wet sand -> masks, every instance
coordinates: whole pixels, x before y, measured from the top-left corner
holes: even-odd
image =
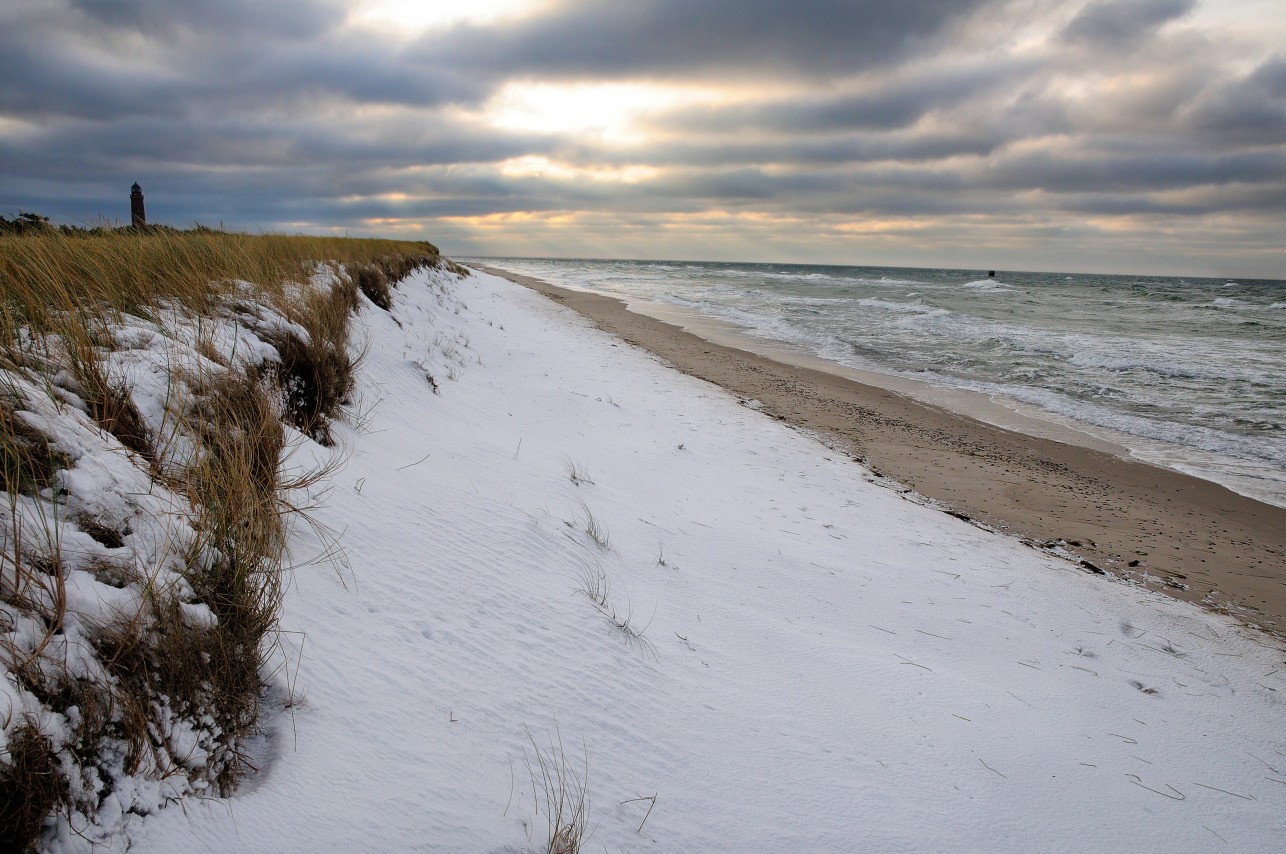
[[[764,412],[834,442],[878,474],[942,504],[952,512],[1045,547],[1058,546],[1079,558],[1086,572],[1103,572],[1234,613],[1247,622],[1278,633],[1286,629],[1286,509],[1265,504],[1205,480],[1094,449],[1003,429],[873,385],[808,367],[787,364],[748,351],[713,343],[673,325],[630,311],[619,299],[561,288],[534,278],[475,263],[476,268],[524,285],[590,318],[600,328],[653,353],[685,373],[712,382],[745,399],[759,400]]]

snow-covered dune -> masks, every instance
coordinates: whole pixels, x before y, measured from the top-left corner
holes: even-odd
[[[712,386],[679,374],[528,290],[482,273],[463,280],[434,269],[403,282],[389,314],[369,305],[356,322],[364,355],[352,425],[335,425],[336,449],[304,444],[290,463],[303,468],[343,455],[346,465],[311,497],[316,527],[297,526],[280,640],[282,666],[251,761],[258,769],[231,799],[187,801],[129,823],[116,844],[134,851],[545,851],[550,834],[542,762],[575,806],[585,791],[585,851],[1274,851],[1286,837],[1286,682],[1282,651],[1223,617],[1100,577],[917,503],[847,458]],[[312,560],[341,545],[348,565]]]

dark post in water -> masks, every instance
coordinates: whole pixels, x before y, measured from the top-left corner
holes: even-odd
[[[135,227],[146,226],[146,218],[144,204],[144,197],[140,186],[136,181],[132,186],[130,197],[131,209],[131,225]]]

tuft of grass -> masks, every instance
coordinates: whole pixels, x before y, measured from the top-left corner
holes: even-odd
[[[599,565],[587,562],[583,564],[578,575],[579,589],[595,606],[601,610],[607,609],[610,596],[610,589],[606,574]]]
[[[444,266],[450,271],[462,276],[469,276],[468,270],[445,259],[441,259],[436,248],[426,243],[421,245],[432,251],[424,252],[405,252],[383,255],[375,260],[375,264],[390,283],[394,285],[407,277],[418,269]]]
[[[392,292],[388,275],[379,267],[372,264],[353,264],[348,269],[349,274],[353,281],[363,294],[374,304],[385,311],[392,310]]]
[[[635,620],[632,604],[627,601],[627,607],[623,613],[617,611],[613,608],[599,608],[601,614],[625,636],[631,646],[637,647],[654,660],[658,659],[656,649],[652,642],[645,635],[649,625],[639,626]]]
[[[66,782],[60,773],[50,742],[30,719],[10,731],[0,767],[0,850],[18,852],[33,850],[32,841],[38,838],[47,815],[69,797]]]
[[[612,547],[610,543],[609,533],[605,523],[595,517],[583,499],[577,499],[583,515],[583,527],[588,537],[603,551],[611,551]]]
[[[5,396],[0,396],[0,456],[2,460],[0,471],[0,483],[8,495],[26,494],[31,495],[49,487],[54,481],[56,472],[67,467],[71,461],[67,454],[58,448],[49,437],[29,424],[20,414],[20,409]]]
[[[605,572],[596,563],[583,563],[578,576],[578,591],[587,597],[602,616],[625,636],[630,645],[639,647],[646,654],[656,659],[656,651],[652,642],[644,636],[648,626],[639,626],[635,620],[632,604],[627,602],[627,606],[623,612],[617,610],[611,601],[610,586]]]
[[[226,732],[246,734],[257,716],[260,668],[263,663],[263,639],[276,625],[281,599],[286,507],[280,496],[280,461],[285,445],[283,428],[270,386],[248,374],[228,373],[212,384],[206,403],[205,429],[199,433],[204,448],[187,489],[200,502],[202,539],[191,546],[190,579],[197,601],[207,605],[217,620],[212,628],[187,625],[176,602],[157,612],[158,622],[169,630],[160,633],[154,656],[164,689],[178,696],[197,697],[203,686],[210,685],[214,718]],[[231,762],[219,775],[226,789],[234,782],[239,766]]]
[[[92,419],[105,431],[112,434],[127,448],[137,453],[150,463],[154,460],[155,453],[154,444],[143,418],[126,387],[122,384],[111,382],[98,362],[88,362],[73,368],[84,372],[78,374]]]
[[[583,484],[594,484],[593,478],[591,478],[587,469],[567,456],[564,460],[564,471],[571,482],[578,487]]]
[[[323,445],[331,446],[330,424],[348,402],[355,383],[357,361],[348,351],[350,319],[357,304],[356,287],[352,282],[336,281],[328,291],[312,291],[304,298],[306,313],[299,319],[305,335],[292,330],[275,330],[264,334],[280,354],[277,376],[284,398],[287,418],[299,429]]]
[[[448,259],[445,262],[445,267],[448,271],[457,275],[463,278],[471,275],[471,271],[466,267]]]
[[[563,744],[560,732],[556,729],[547,746],[543,749],[528,730],[528,737],[534,756],[527,756],[527,765],[533,788],[538,791],[536,809],[539,814],[541,796],[543,796],[548,834],[545,854],[579,854],[589,834],[587,825],[589,812],[587,752],[582,745],[582,763],[579,768],[569,758]]]

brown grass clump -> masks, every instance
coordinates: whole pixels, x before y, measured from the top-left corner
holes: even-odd
[[[0,850],[7,852],[21,852],[34,850],[32,842],[37,839],[50,812],[67,799],[67,785],[59,771],[51,745],[33,722],[27,721],[10,732],[5,760],[0,766]]]
[[[70,461],[66,454],[54,447],[49,438],[22,419],[14,405],[0,395],[0,481],[7,494],[33,494],[50,486],[57,470],[67,467]]]
[[[105,431],[112,434],[127,448],[137,453],[150,463],[154,458],[153,442],[147,427],[127,388],[122,385],[112,383],[96,361],[82,365],[83,372],[79,378],[85,393],[85,400],[92,418]]]
[[[206,539],[194,549],[190,579],[199,601],[209,606],[217,619],[215,650],[207,650],[216,662],[231,657],[236,673],[211,675],[223,695],[252,702],[257,690],[259,642],[275,623],[281,596],[280,565],[285,544],[284,515],[288,511],[280,496],[279,463],[286,441],[269,387],[246,374],[226,376],[215,383],[209,395],[203,456],[193,471],[189,491],[202,506],[201,528]],[[235,713],[227,722],[235,723]]]
[[[541,795],[545,805],[548,834],[546,854],[579,854],[588,835],[588,816],[589,808],[587,755],[583,767],[577,767],[567,755],[558,730],[543,750],[529,731],[528,736],[535,757],[526,759],[533,788],[539,792],[536,808],[539,813]]]
[[[363,294],[377,306],[387,311],[392,308],[392,288],[416,270],[444,265],[451,271],[463,276],[469,275],[467,269],[440,258],[435,247],[430,244],[424,244],[431,252],[384,255],[367,264],[353,264],[348,267],[349,274]]]
[[[381,257],[375,262],[389,281],[395,284],[404,279],[418,269],[435,267],[444,263],[449,268],[455,266],[454,263],[440,258],[436,248],[429,244],[423,244],[429,251],[425,252],[387,255]],[[468,275],[467,270],[462,275]]]
[[[324,445],[332,444],[328,425],[348,401],[355,381],[356,361],[348,352],[349,328],[351,316],[357,305],[357,286],[351,281],[339,280],[327,291],[313,291],[308,294],[299,321],[307,333],[306,337],[284,330],[265,333],[265,337],[277,348],[281,358],[278,377],[285,403],[286,417],[299,429]]]
[[[354,282],[364,295],[378,307],[386,311],[390,310],[392,306],[392,291],[388,275],[381,268],[371,264],[357,264],[349,266],[349,273]]]

